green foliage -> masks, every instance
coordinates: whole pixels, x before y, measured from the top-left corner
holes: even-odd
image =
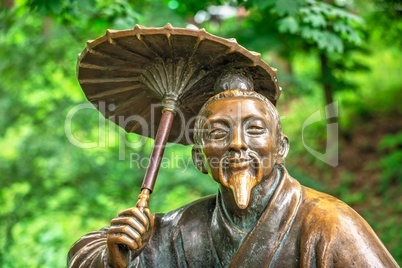
[[[319,1],[312,0],[304,1],[291,0],[283,1],[271,1],[248,1],[245,6],[252,6],[256,7],[255,12],[269,13],[268,18],[263,17],[274,25],[273,29],[279,31],[282,35],[287,33],[301,37],[307,44],[311,44],[319,49],[328,53],[332,53],[336,52],[341,53],[345,51],[345,46],[349,44],[358,45],[362,45],[364,34],[364,24],[362,18],[350,12],[343,8],[338,7]],[[270,23],[265,25],[269,27]]]
[[[383,179],[380,186],[380,190],[384,191],[388,188],[393,185],[402,185],[402,171],[400,167],[400,163],[402,163],[402,132],[397,133],[399,134],[393,135],[388,135],[383,138],[379,143],[378,148],[384,155],[381,159],[379,163],[383,171],[382,173]]]
[[[402,41],[400,37],[402,34],[402,15],[399,0],[375,0],[371,5],[367,5],[366,9],[370,10],[367,12],[366,21],[370,28],[370,34],[372,38],[383,40],[379,45],[392,44],[399,48],[402,48]]]
[[[303,1],[299,0],[283,0],[285,1],[271,0],[264,1],[262,0],[255,0],[253,1],[245,1],[244,5],[245,4],[248,7],[252,7],[250,6],[255,5],[257,7],[262,10],[269,9],[274,9],[280,16],[287,15],[293,15],[297,14],[299,10],[303,3]]]
[[[184,27],[189,22],[195,24],[193,17],[201,10],[208,11],[208,6],[224,4],[221,0],[201,1],[167,1],[36,0],[21,1],[10,7],[0,4],[0,149],[0,267],[64,267],[68,248],[82,235],[105,226],[119,211],[135,204],[146,166],[135,159],[148,159],[153,143],[148,139],[142,146],[132,146],[142,138],[125,132],[107,121],[93,108],[89,108],[76,80],[76,57],[85,45],[85,41],[103,35],[107,29],[130,29],[137,23],[147,26],[164,26],[167,22]],[[284,130],[291,140],[291,149],[287,164],[291,173],[304,184],[320,190],[328,190],[323,182],[331,178],[331,174],[323,172],[321,181],[312,179],[304,170],[314,167],[329,168],[305,151],[301,138],[303,121],[322,107],[319,54],[324,52],[329,58],[328,65],[333,72],[325,80],[334,87],[354,89],[347,91],[338,91],[337,96],[342,102],[345,128],[355,124],[354,116],[366,113],[370,119],[375,114],[400,113],[400,50],[392,48],[384,40],[386,28],[395,41],[401,24],[367,10],[369,27],[374,29],[367,40],[362,20],[347,9],[318,1],[278,0],[229,1],[231,7],[248,9],[243,17],[218,18],[214,17],[198,25],[222,36],[235,37],[246,47],[263,53],[267,60],[272,54],[288,65],[289,86],[284,87],[284,99],[291,104],[281,105]],[[190,147],[177,145],[167,148],[163,165],[150,204],[152,212],[166,212],[206,195],[215,193],[217,186],[213,180],[197,171],[191,162]],[[397,169],[400,158],[401,135],[385,137],[378,150],[387,155],[381,163],[385,185],[391,184],[400,187],[400,173]],[[396,241],[400,239],[397,216],[386,210],[380,219],[384,219],[381,234],[397,259],[402,261],[402,254]],[[307,144],[318,151],[324,149],[325,121],[307,127],[305,135]],[[360,194],[347,192],[355,176],[346,172],[344,184],[339,192],[346,201],[358,205],[368,200]],[[367,60],[367,51],[360,47],[367,42],[376,49]],[[66,119],[80,104],[87,108],[77,110],[69,124]],[[72,143],[74,139],[91,147],[84,149]],[[369,222],[378,221],[378,216],[367,213]],[[355,71],[370,66],[370,74]],[[291,96],[288,92],[291,86],[297,94]],[[286,68],[279,68],[282,78]],[[392,192],[383,199],[393,197]],[[394,211],[401,212],[400,205]],[[21,258],[21,250],[27,253]]]
[[[218,29],[210,27],[210,24],[216,25],[214,21],[202,25],[220,35],[229,37],[236,36],[237,40],[248,48],[256,51],[273,53],[277,56],[269,62],[282,68],[278,78],[284,81],[287,91],[294,95],[309,93],[300,90],[301,86],[293,72],[299,71],[294,68],[296,57],[303,53],[305,57],[315,56],[315,60],[326,57],[314,74],[320,84],[321,90],[328,90],[323,95],[330,96],[323,102],[327,105],[333,101],[335,95],[338,91],[354,89],[356,85],[352,82],[345,79],[347,73],[365,70],[365,66],[361,66],[356,60],[355,54],[366,53],[365,44],[366,31],[363,19],[355,14],[349,9],[328,4],[321,1],[303,1],[293,0],[287,1],[274,0],[270,1],[247,1],[243,3],[248,10],[248,16],[240,19],[236,18],[220,21]],[[287,62],[287,66],[282,66],[283,62]]]
[[[356,180],[356,176],[352,173],[348,172],[344,172],[346,173],[343,173],[341,178],[342,182],[339,188],[335,190],[337,191],[337,195],[341,198],[341,200],[348,204],[352,206],[364,203],[367,197],[364,190],[362,191],[352,192],[351,189]]]
[[[328,4],[312,0],[305,2],[308,4],[299,9],[297,13],[288,12],[290,15],[279,20],[279,31],[286,33],[297,34],[307,41],[316,44],[318,48],[327,52],[330,53],[336,52],[341,53],[345,50],[345,43],[350,43],[356,45],[360,45],[362,42],[362,38],[363,22],[361,18],[343,9],[332,6]],[[285,14],[286,12],[277,12],[280,14]]]
[[[399,105],[399,101],[402,97],[402,85],[400,79],[400,75],[402,72],[402,65],[398,62],[402,61],[402,56],[399,51],[394,47],[390,46],[384,49],[378,50],[379,40],[372,42],[370,50],[370,57],[366,57],[362,54],[357,56],[357,61],[364,65],[370,66],[370,70],[366,73],[360,72],[353,74],[347,74],[346,79],[354,81],[359,87],[352,91],[343,92],[338,98],[342,104],[343,108],[342,113],[345,119],[341,121],[342,129],[347,130],[358,124],[362,124],[368,120],[380,117],[389,118],[402,113],[402,106]]]

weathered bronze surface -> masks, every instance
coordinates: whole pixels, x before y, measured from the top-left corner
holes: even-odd
[[[289,147],[288,139],[282,132],[278,113],[272,101],[252,89],[256,78],[243,68],[230,68],[231,72],[214,76],[218,93],[209,99],[200,110],[195,124],[193,156],[194,163],[201,172],[209,174],[220,185],[217,195],[204,198],[169,213],[152,215],[148,208],[149,190],[143,190],[135,207],[124,210],[111,221],[111,226],[84,236],[71,247],[68,257],[68,267],[352,267],[399,267],[369,225],[350,207],[338,199],[300,185],[286,170],[284,163]]]

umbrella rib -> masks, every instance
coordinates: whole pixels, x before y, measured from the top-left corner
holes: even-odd
[[[190,81],[191,81],[193,76],[195,72],[194,66],[193,65],[189,63],[185,69],[183,73],[183,80],[180,87],[180,94],[181,94],[187,90],[188,90],[188,86]]]
[[[159,72],[153,72],[149,70],[146,70],[148,71],[144,73],[144,79],[143,83],[147,85],[149,89],[156,93],[160,97],[158,98],[163,98],[165,94],[163,87],[161,88],[157,78],[154,73],[161,73]],[[160,58],[157,52],[154,51],[147,43],[143,41],[140,34],[135,35],[139,41],[150,51],[159,58]]]
[[[176,67],[175,69],[176,64],[175,61],[171,60],[169,60],[165,66],[165,74],[167,78],[167,92],[166,90],[167,95],[177,95],[177,81],[180,79],[177,79],[176,74]]]
[[[172,42],[171,35],[170,33],[166,33],[165,35],[167,39],[168,47],[171,53],[171,58],[166,61],[167,62],[163,61],[164,72],[166,84],[164,84],[166,91],[166,93],[172,93],[174,94],[177,88],[177,82],[175,70],[175,62],[176,58],[175,51],[173,48]],[[164,81],[163,78],[162,81]]]
[[[153,53],[154,53],[155,56],[159,57],[159,55],[152,49],[151,48],[148,44],[145,44],[147,43],[143,41],[141,36],[142,35],[138,34],[136,36],[139,41],[150,51]]]
[[[165,79],[162,78],[161,82],[162,82],[164,88],[169,92],[171,90],[170,87],[171,82],[170,84],[169,74],[167,68],[168,68],[165,63],[165,61],[162,61],[162,71],[161,69],[160,72],[162,77],[162,72],[163,70],[163,74],[165,77]]]
[[[150,112],[150,108],[152,107],[148,106],[144,111],[142,114],[142,118],[145,118]],[[134,125],[127,131],[130,132],[135,132],[133,131],[134,129],[135,127],[136,129],[136,125]],[[148,130],[149,132],[149,129]]]
[[[172,54],[172,58],[176,58],[175,51],[173,48],[173,46],[171,42],[171,34],[170,33],[166,34],[166,35],[168,42],[169,47]]]
[[[187,69],[183,72],[184,71],[180,71],[181,74],[180,79],[179,81],[183,83],[180,84],[180,90],[181,92],[185,92],[188,90],[186,85],[193,74],[194,72],[194,70],[190,70],[193,71],[191,75],[188,75],[188,69],[193,69],[190,63],[193,62],[192,60],[198,49],[200,44],[204,38],[200,36],[197,38],[197,42],[194,44],[193,48],[192,53],[189,57],[187,64],[189,68],[185,68]],[[182,60],[178,62],[180,66],[177,67],[179,68],[183,68],[185,64]],[[189,78],[183,81],[183,76]]]
[[[116,42],[117,39],[115,39],[114,45],[117,47],[121,48],[121,49],[130,53],[134,55],[139,56],[143,58],[151,61],[153,58],[154,57],[149,57],[136,51],[133,51],[129,49],[130,48],[120,43]]]
[[[157,70],[156,72],[152,72],[154,78],[157,84],[160,91],[164,92],[168,91],[168,86],[166,83],[170,84],[169,83],[168,79],[168,77],[163,77],[163,74],[166,74],[165,69],[165,65],[163,60],[161,59],[156,62],[156,64],[152,66]]]
[[[100,93],[90,96],[89,99],[91,101],[96,100],[100,98],[113,95],[118,94],[132,90],[134,90],[142,87],[144,85],[140,84],[136,84],[134,85],[130,85],[132,86],[114,88],[110,90],[106,90]]]
[[[172,61],[170,62],[172,63],[168,65],[169,69],[167,69],[168,75],[167,73],[168,77],[170,75],[171,80],[170,78],[169,86],[173,88],[172,91],[178,89],[179,87],[178,85],[181,80],[182,74],[179,72],[177,72],[176,62]],[[176,77],[179,73],[180,77]],[[179,63],[181,60],[183,59],[179,59]]]
[[[113,116],[114,117],[133,103],[133,99],[134,101],[137,97],[138,96],[134,96],[130,98],[129,98],[124,105],[120,106],[107,116],[110,120]]]
[[[184,89],[184,92],[186,92],[190,90],[192,86],[204,77],[208,75],[211,72],[209,71],[201,70],[197,75],[197,76],[193,78],[189,81]]]
[[[97,65],[93,64],[85,63],[80,63],[80,68],[92,69],[96,70],[111,71],[115,70],[118,71],[132,71],[140,73],[143,73],[143,69],[126,67],[108,66]]]
[[[146,70],[143,74],[141,81],[142,82],[151,90],[151,92],[155,93],[160,99],[163,98],[164,94],[163,89],[160,88],[156,79],[155,78],[154,72],[153,72],[148,69],[146,69]]]
[[[79,79],[79,82],[82,84],[97,84],[114,82],[118,83],[119,82],[141,82],[141,80],[137,77],[113,77],[111,78],[93,78],[83,79]]]
[[[197,41],[194,45],[193,48],[192,53],[189,58],[190,59],[192,59],[195,54],[198,50],[199,46],[203,39],[204,38],[199,37],[198,36]]]
[[[186,72],[183,72],[184,67],[186,64],[185,60],[182,58],[178,61],[177,65],[175,64],[173,72],[175,72],[174,74],[176,75],[176,72],[179,75],[178,79],[175,80],[175,88],[178,88],[179,94],[182,90],[182,89],[184,86],[183,80],[185,73]],[[188,61],[187,64],[188,66]]]
[[[117,55],[113,55],[107,54],[103,52],[95,50],[96,47],[92,48],[88,48],[88,52],[95,55],[111,59],[113,61],[118,61],[126,63],[133,63],[130,61],[128,61],[124,59],[117,57]]]

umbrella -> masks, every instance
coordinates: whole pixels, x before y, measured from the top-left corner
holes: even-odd
[[[198,30],[172,27],[169,23],[163,28],[150,28],[137,25],[131,30],[107,30],[106,35],[88,42],[86,48],[79,54],[77,70],[79,82],[88,100],[96,106],[104,116],[128,131],[156,139],[149,164],[142,186],[143,193],[148,194],[152,192],[165,146],[167,141],[188,145],[193,143],[192,134],[195,116],[206,100],[214,94],[214,83],[223,70],[231,68],[240,68],[252,76],[254,84],[254,90],[266,96],[275,104],[281,92],[277,80],[276,71],[263,61],[260,54],[249,51],[237,43],[235,39],[226,39],[207,33],[204,29]],[[98,107],[110,107],[102,110]]]

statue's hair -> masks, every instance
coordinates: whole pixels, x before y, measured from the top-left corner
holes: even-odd
[[[250,74],[249,74],[243,69],[239,69],[229,68],[231,69],[223,70],[221,74],[217,79],[217,81],[214,88],[215,93],[218,93],[224,91],[233,89],[246,90],[254,90],[254,87],[253,80]]]
[[[260,100],[266,104],[266,106],[271,113],[277,127],[277,134],[278,142],[282,134],[280,118],[277,110],[273,104],[264,96],[254,91],[246,90],[233,89],[231,90],[226,90],[219,93],[208,99],[206,103],[202,107],[199,112],[197,118],[195,122],[194,133],[194,138],[195,144],[201,145],[202,140],[203,136],[203,126],[208,117],[205,115],[206,109],[207,111],[208,106],[217,101],[222,99],[235,97],[242,98],[254,98]]]

